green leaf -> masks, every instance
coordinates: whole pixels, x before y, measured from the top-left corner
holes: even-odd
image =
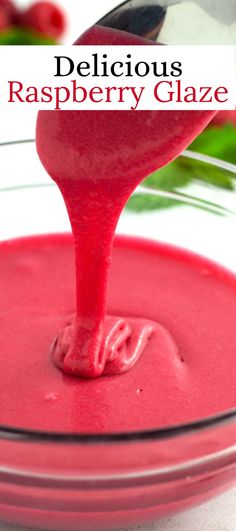
[[[146,195],[141,193],[137,193],[130,198],[126,206],[127,210],[133,211],[138,213],[140,212],[163,209],[179,205],[181,204],[181,202],[166,198],[156,196]]]
[[[231,191],[235,189],[234,180],[234,175],[230,172],[202,162],[180,157],[167,166],[149,176],[144,182],[144,185],[151,188],[173,192],[181,189],[193,182],[203,182],[215,187]],[[212,156],[236,164],[236,129],[232,124],[228,124],[222,127],[209,126],[192,144],[189,149],[196,152]],[[145,196],[141,194],[137,194],[132,197],[127,205],[128,209],[139,212],[170,207],[180,203],[167,198],[159,197]]]
[[[231,173],[227,171],[209,164],[200,161],[187,159],[181,158],[183,159],[178,159],[183,168],[184,166],[186,173],[187,171],[190,178],[190,181],[203,182],[207,183],[213,186],[221,188],[227,190],[234,190],[234,184]]]
[[[189,173],[181,162],[182,160],[178,159],[173,162],[167,166],[159,170],[148,177],[145,181],[145,185],[163,190],[173,190],[180,187],[186,186],[191,180]]]
[[[0,33],[0,45],[50,45],[57,44],[55,40],[40,33],[34,32],[23,28],[13,27],[8,30],[4,32]]]
[[[182,169],[179,158],[176,161],[149,176],[144,182],[144,185],[148,187],[164,191],[172,191],[189,183],[191,180],[187,172]],[[179,202],[168,198],[140,194],[136,194],[131,197],[126,207],[127,209],[138,212],[143,212],[148,210],[152,210],[168,208],[180,204]]]
[[[201,153],[215,157],[220,159],[226,161],[236,164],[236,127],[232,124],[228,123],[221,127],[209,126],[204,130],[202,134],[197,137],[191,145],[189,149]]]

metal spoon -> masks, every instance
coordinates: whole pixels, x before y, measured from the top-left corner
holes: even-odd
[[[163,7],[159,1],[151,0],[128,0],[120,5],[109,13],[98,22],[98,25],[118,29],[153,40],[156,40],[166,17],[166,7]]]
[[[100,25],[122,30],[132,34],[138,35],[151,40],[155,40],[159,39],[161,43],[170,44],[236,44],[236,9],[235,0],[225,0],[221,2],[218,0],[194,0],[190,1],[184,0],[126,0],[111,11],[97,22]]]

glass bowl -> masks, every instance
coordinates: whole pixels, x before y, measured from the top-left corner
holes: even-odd
[[[86,435],[31,431],[21,428],[20,418],[18,426],[1,426],[1,409],[0,414],[0,519],[12,523],[39,528],[67,531],[112,529],[144,523],[184,510],[201,503],[229,488],[236,483],[236,409],[184,425],[178,425],[144,432]],[[136,191],[127,210],[123,213],[117,231],[168,242],[192,250],[217,261],[236,272],[236,257],[232,250],[236,228],[235,193],[233,189],[229,191],[204,185],[201,177],[208,166],[227,173],[233,181],[236,170],[235,166],[187,151],[182,157],[191,167],[196,159],[201,161],[201,175],[189,187],[169,191],[143,186]],[[63,232],[70,230],[68,219],[60,194],[43,169],[37,157],[34,142],[26,141],[0,145],[1,166],[3,170],[0,186],[0,240],[31,234]]]

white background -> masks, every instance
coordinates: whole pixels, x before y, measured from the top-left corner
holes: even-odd
[[[235,490],[199,508],[193,510],[186,513],[149,526],[136,528],[136,531],[236,531],[236,490]],[[66,37],[66,42],[70,43],[74,41],[81,32],[103,15],[106,11],[119,3],[117,0],[56,0],[68,11],[69,25],[69,31]],[[27,113],[6,113],[0,108],[0,142],[12,139],[25,138],[34,136],[35,116]],[[5,531],[16,530],[17,528],[0,523],[0,531]],[[217,3],[222,5],[222,9],[225,10],[225,0],[216,0]],[[197,18],[193,22],[197,32],[200,22]],[[203,4],[211,6],[213,0],[204,0]],[[18,1],[23,5],[28,5],[28,0]],[[236,8],[236,0],[230,0],[231,4]],[[191,33],[191,20],[188,28]]]

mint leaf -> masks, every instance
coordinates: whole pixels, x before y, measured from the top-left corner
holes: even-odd
[[[24,29],[24,28],[13,27],[8,30],[4,32],[0,33],[0,45],[48,45],[57,44],[54,39],[51,38],[36,32]]]
[[[235,190],[234,175],[227,171],[205,163],[185,158],[180,156],[180,157],[165,167],[149,176],[144,182],[144,185],[151,188],[168,191],[172,192],[183,188],[192,182],[204,182],[212,186],[228,190]],[[221,127],[208,126],[199,137],[194,140],[189,149],[194,151],[224,160],[236,164],[236,128],[231,124],[227,124]],[[167,208],[181,203],[172,199],[148,195],[136,194],[130,200],[127,205],[128,209],[138,212],[157,209]]]
[[[145,186],[159,190],[166,191],[171,191],[185,186],[192,181],[187,170],[183,168],[179,158],[167,166],[149,176],[144,182]],[[155,196],[139,194],[136,194],[132,196],[127,204],[126,208],[138,212],[142,212],[144,211],[168,208],[180,204],[180,202],[167,198]]]
[[[200,161],[194,160],[186,159],[182,158],[178,160],[182,167],[184,167],[190,178],[190,181],[204,182],[217,187],[227,190],[234,190],[234,184],[231,172],[222,169]]]
[[[188,170],[181,161],[180,159],[177,159],[167,166],[155,172],[151,175],[145,180],[145,185],[148,186],[168,191],[185,186],[190,183],[191,177]]]
[[[228,123],[220,127],[212,126],[208,126],[194,141],[191,145],[189,149],[201,153],[215,157],[220,159],[226,161],[236,164],[236,127],[232,124]]]
[[[137,193],[130,198],[126,206],[127,210],[133,211],[138,213],[140,212],[163,209],[179,205],[181,204],[181,202],[166,198],[155,196],[148,195],[140,193]]]

